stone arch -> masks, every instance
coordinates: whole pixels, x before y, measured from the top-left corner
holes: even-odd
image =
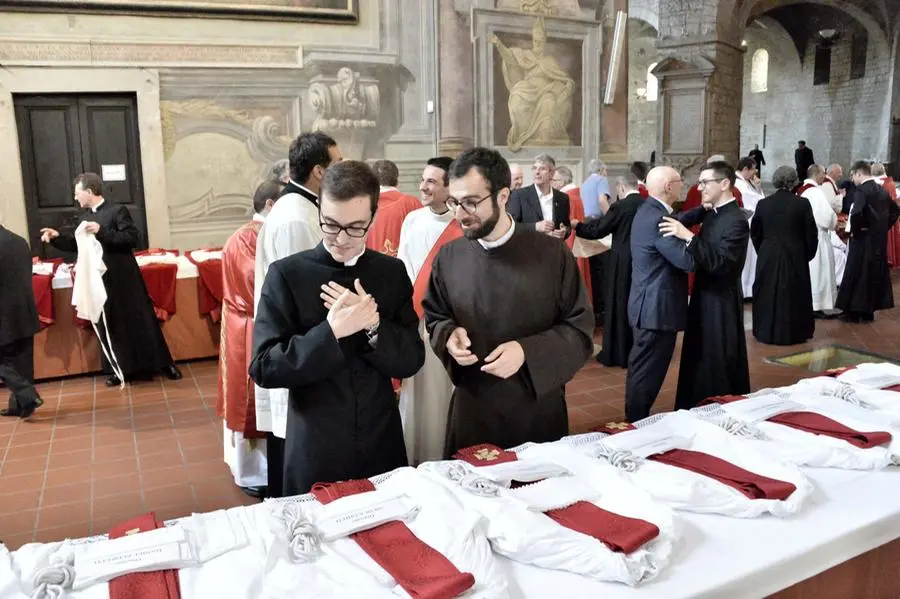
[[[628,4],[628,15],[629,19],[634,19],[642,22],[648,25],[658,32],[659,30],[659,0],[630,0]]]
[[[795,4],[821,4],[845,12],[864,26],[871,38],[875,41],[878,53],[890,57],[891,45],[889,38],[890,32],[886,32],[873,15],[848,0],[744,0],[737,17],[744,26],[770,10]]]

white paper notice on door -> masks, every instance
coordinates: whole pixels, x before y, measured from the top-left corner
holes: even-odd
[[[104,182],[126,181],[126,164],[113,164],[109,165],[105,164],[101,166],[101,177]]]

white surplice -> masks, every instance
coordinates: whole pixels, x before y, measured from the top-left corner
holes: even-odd
[[[812,179],[807,179],[803,184],[811,184],[812,187],[803,192],[802,197],[809,201],[817,227],[818,235],[818,243],[816,256],[809,263],[812,290],[813,310],[818,311],[834,309],[837,292],[835,261],[830,234],[836,229],[837,217],[822,189]]]
[[[632,586],[654,579],[668,563],[677,535],[675,518],[672,511],[629,482],[607,463],[582,456],[569,447],[528,444],[513,449],[520,460],[501,466],[536,464],[559,465],[569,472],[564,475],[546,479],[514,489],[484,481],[491,466],[481,468],[468,465],[460,461],[427,462],[419,466],[420,470],[452,491],[462,503],[484,515],[487,526],[487,535],[495,552],[514,561],[547,569],[567,571],[602,581],[621,582]],[[613,513],[650,522],[659,528],[659,536],[628,554],[612,550],[599,540],[561,525],[541,512],[570,505],[579,500],[586,501]],[[528,503],[537,500],[546,504],[548,509],[537,509]],[[588,491],[578,496],[578,484]],[[555,500],[564,505],[554,505]]]
[[[634,472],[624,473],[627,478],[659,501],[676,509],[700,513],[718,514],[744,518],[756,517],[768,513],[778,516],[786,516],[798,512],[814,488],[805,475],[796,468],[773,460],[768,456],[751,450],[736,441],[726,432],[715,427],[697,427],[697,419],[683,411],[655,415],[634,424],[638,429],[660,424],[689,438],[689,445],[683,448],[712,455],[753,473],[793,484],[797,488],[786,500],[751,499],[732,487],[704,475],[651,460],[644,460]],[[595,455],[598,447],[608,435],[603,433],[588,433],[564,438],[556,443],[570,445],[588,455]]]
[[[835,279],[837,286],[841,285],[846,266],[849,249],[849,245],[839,237],[836,231],[831,231],[829,237],[832,246],[835,263]]]
[[[258,234],[257,242],[255,272],[254,309],[255,315],[268,267],[275,261],[302,251],[313,249],[323,238],[319,224],[317,208],[310,200],[298,194],[291,193],[280,197],[273,206]],[[255,384],[255,406],[257,431],[270,431],[276,436],[283,439],[286,433],[286,429],[289,393],[288,389],[264,389]]]
[[[830,177],[826,176],[826,180],[822,184],[821,188],[826,199],[836,214],[841,213],[843,201],[843,196],[841,195],[836,183]]]
[[[427,460],[442,460],[449,405],[453,387],[445,368],[428,341],[423,318],[419,324],[420,334],[425,342],[425,363],[416,375],[403,381],[401,386],[399,406],[408,458],[411,464],[415,465]],[[434,245],[454,217],[452,211],[448,210],[442,214],[436,214],[426,207],[411,212],[404,220],[401,230],[397,257],[402,261],[413,285]]]
[[[757,254],[752,242],[748,238],[748,249],[741,277],[743,294],[744,298],[748,298],[752,297],[752,290],[755,277],[757,258]],[[745,209],[755,212],[758,203],[764,196],[749,182],[738,174],[735,185],[742,195],[742,202]],[[750,221],[752,224],[752,216]]]

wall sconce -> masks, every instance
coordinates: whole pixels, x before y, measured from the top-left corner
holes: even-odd
[[[638,100],[646,101],[647,99],[647,88],[643,87],[640,87],[635,89],[635,93]]]

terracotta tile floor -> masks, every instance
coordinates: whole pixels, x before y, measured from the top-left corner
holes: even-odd
[[[221,423],[215,414],[216,362],[210,361],[182,365],[184,379],[176,382],[165,380],[132,384],[122,391],[106,389],[101,378],[77,378],[40,384],[45,405],[30,422],[0,419],[0,538],[13,549],[29,541],[47,541],[101,533],[122,520],[153,509],[163,519],[255,502],[235,488],[227,468],[222,462]],[[786,348],[760,345],[747,333],[751,378],[753,389],[787,384],[811,374],[802,369],[764,363],[764,358],[834,343],[900,358],[900,308],[879,313],[875,323],[852,325],[837,321],[817,321],[816,339],[808,344]],[[567,388],[571,431],[580,433],[595,425],[623,418],[625,370],[606,368],[591,360]],[[667,410],[673,408],[680,345],[654,410]],[[894,271],[894,294],[900,301],[900,271]]]

